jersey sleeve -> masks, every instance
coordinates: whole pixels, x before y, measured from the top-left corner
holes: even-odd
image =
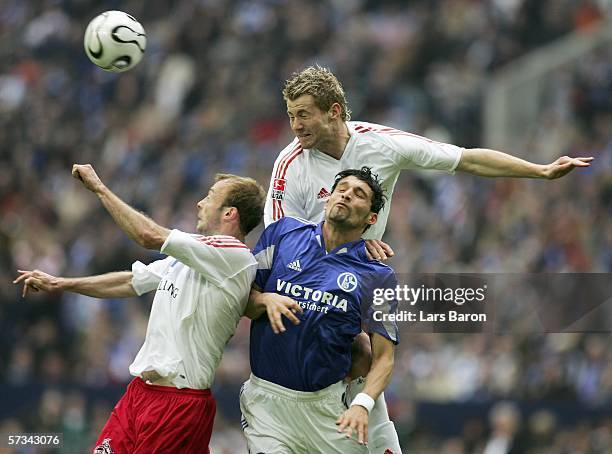
[[[395,344],[399,344],[399,336],[398,327],[394,317],[389,317],[390,314],[396,314],[398,303],[395,291],[397,284],[397,280],[394,272],[390,269],[383,272],[379,272],[373,273],[368,276],[364,298],[361,304],[363,330],[368,333],[377,333],[393,342]],[[387,295],[384,294],[387,289]],[[391,298],[386,297],[392,295]]]
[[[380,136],[389,147],[393,150],[394,156],[394,160],[400,169],[412,169],[416,168],[442,170],[453,174],[459,162],[464,148],[453,145],[435,141],[416,135],[397,130],[396,133],[381,134]]]
[[[134,262],[132,265],[132,280],[131,284],[135,291],[139,296],[145,293],[155,290],[160,282],[165,271],[175,259],[171,257],[166,257],[166,258],[152,262],[148,266],[139,261]]]
[[[251,255],[246,245],[231,236],[201,236],[189,234],[178,230],[172,230],[170,234],[162,246],[161,252],[173,257],[200,274],[217,286],[222,286],[225,280],[234,276],[253,264]]]
[[[271,273],[275,257],[275,251],[283,233],[291,222],[293,218],[283,218],[278,221],[274,222],[265,228],[257,243],[253,253],[257,262],[257,270],[255,279],[255,283],[259,288],[264,289]]]
[[[306,218],[306,202],[304,198],[299,176],[298,168],[294,162],[298,155],[302,153],[302,149],[297,140],[283,150],[276,160],[274,165],[267,196],[264,211],[264,223],[266,227],[272,223],[285,216],[290,216]]]

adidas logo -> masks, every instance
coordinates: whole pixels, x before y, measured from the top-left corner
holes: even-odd
[[[317,199],[321,199],[329,197],[331,195],[324,187],[322,188],[321,188],[317,196]]]
[[[287,265],[287,267],[293,270],[298,271],[302,271],[299,260],[295,260]]]

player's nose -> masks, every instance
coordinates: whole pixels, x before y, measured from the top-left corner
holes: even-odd
[[[303,124],[297,119],[293,119],[291,122],[291,127],[294,131],[298,131],[302,129],[303,129]]]

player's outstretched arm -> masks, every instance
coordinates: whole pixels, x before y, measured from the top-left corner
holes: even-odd
[[[304,312],[298,303],[288,297],[274,293],[264,293],[254,287],[250,291],[249,299],[245,313],[247,317],[254,320],[267,313],[273,331],[277,334],[286,331],[282,320],[282,316],[287,317],[293,324],[298,325],[300,322],[295,314]]]
[[[369,411],[373,408],[375,401],[384,390],[389,383],[391,378],[394,361],[394,346],[392,342],[386,338],[378,334],[374,333],[371,337],[372,351],[372,365],[369,374],[367,375],[366,382],[363,392],[358,394],[351,404],[350,408],[341,415],[336,422],[338,426],[338,432],[345,432],[348,439],[352,436],[354,430],[357,432],[358,443],[363,444],[367,443],[368,435],[368,421]]]
[[[463,171],[481,176],[492,177],[512,177],[553,179],[560,178],[578,167],[589,167],[593,157],[584,157],[572,158],[564,155],[548,165],[539,165],[502,152],[488,149],[475,148],[464,150],[456,170]]]
[[[12,283],[19,284],[23,283],[23,288],[22,297],[26,296],[29,290],[50,292],[55,291],[68,291],[98,298],[116,298],[136,296],[137,294],[132,285],[132,271],[113,272],[101,275],[69,278],[52,276],[39,270],[18,270],[19,275]]]
[[[113,218],[117,224],[129,237],[140,245],[148,249],[159,250],[164,243],[170,232],[170,230],[158,225],[150,218],[134,209],[124,202],[102,183],[102,182],[91,165],[82,165],[74,164],[72,170],[73,177],[81,181],[85,187],[97,195],[106,209]]]

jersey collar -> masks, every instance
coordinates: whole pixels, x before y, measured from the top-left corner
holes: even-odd
[[[339,254],[350,253],[356,247],[365,246],[365,240],[361,239],[345,243],[340,245],[328,253],[326,250],[325,245],[322,229],[323,223],[326,221],[321,221],[317,226],[315,230],[315,235],[320,247],[321,247],[326,254]]]

